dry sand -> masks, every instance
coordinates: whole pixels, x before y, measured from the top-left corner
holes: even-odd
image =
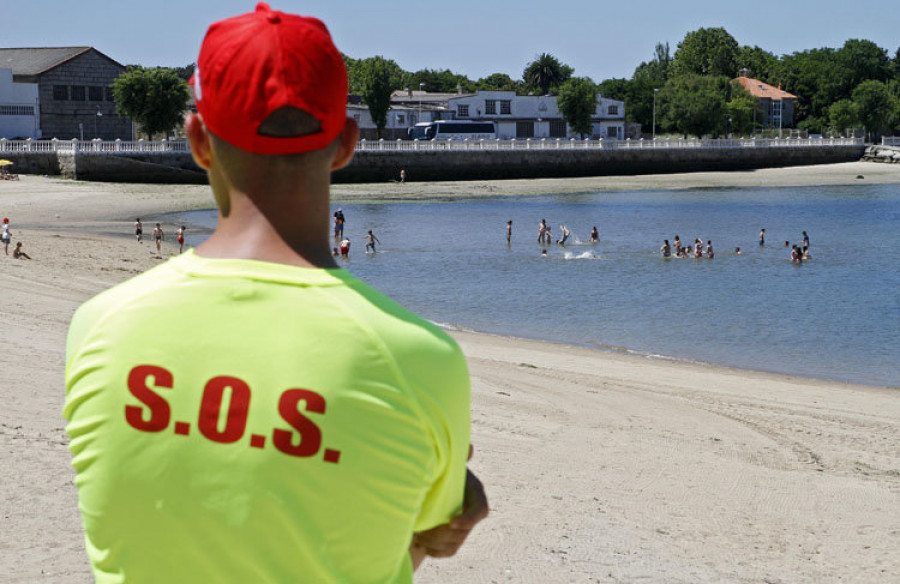
[[[473,467],[486,483],[493,510],[455,559],[428,562],[420,571],[419,582],[558,582],[897,583],[900,577],[900,391],[642,358],[494,336],[455,333],[469,359],[473,383]],[[0,182],[0,216],[11,217],[13,241],[22,240],[33,261],[0,256],[3,291],[0,327],[5,342],[0,362],[0,582],[89,582],[61,409],[63,400],[64,339],[74,308],[95,293],[158,263],[154,248],[128,237],[134,217],[141,216],[148,232],[156,214],[211,205],[207,187],[90,184],[25,176],[21,182]],[[559,180],[339,186],[334,191],[341,200],[523,194],[607,190],[900,182],[900,168],[864,162],[839,165],[749,172]],[[166,257],[174,252],[173,236],[163,247]]]

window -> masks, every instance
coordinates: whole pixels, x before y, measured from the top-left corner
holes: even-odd
[[[614,138],[614,139],[618,138],[618,128],[614,126],[610,126],[608,127],[607,128],[607,137],[610,138]]]
[[[500,115],[511,115],[511,100],[500,100]]]
[[[497,112],[496,101],[497,100],[491,99],[485,101],[485,115],[496,115]]]
[[[608,105],[608,115],[618,115],[618,106],[614,105],[610,105],[609,107]]]
[[[462,105],[458,105],[458,116],[461,117],[469,117],[469,107],[468,105],[464,105],[460,104]]]
[[[115,101],[114,100],[114,92],[112,87],[106,87],[105,90],[105,97],[106,101],[111,102]]]
[[[516,121],[516,138],[533,138],[535,133],[534,130],[534,123],[530,121]]]
[[[65,85],[53,85],[53,100],[64,101],[69,99],[69,87]]]
[[[89,96],[89,101],[103,101],[103,87],[97,86],[88,86]]]
[[[0,115],[5,116],[34,116],[34,106],[1,105],[0,106]]]
[[[71,100],[76,101],[85,101],[86,97],[85,92],[85,86],[71,86]]]
[[[549,125],[549,136],[552,138],[565,138],[567,134],[566,122],[561,120],[550,120]]]
[[[398,114],[397,117],[397,124],[400,125],[405,125],[406,121],[406,118],[404,114]]]

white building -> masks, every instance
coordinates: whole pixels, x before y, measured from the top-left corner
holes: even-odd
[[[454,119],[495,122],[499,139],[526,138],[573,138],[578,137],[567,125],[558,108],[555,96],[519,96],[511,91],[480,91],[473,95],[454,96],[448,100],[448,106],[454,113]],[[617,139],[625,139],[625,113],[624,102],[598,96],[596,109],[592,121],[592,138]]]
[[[0,68],[0,138],[12,139],[17,138],[30,138],[37,139],[41,138],[40,123],[39,94],[37,83],[20,83],[14,82],[12,69]]]

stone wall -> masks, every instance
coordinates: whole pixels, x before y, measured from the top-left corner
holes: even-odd
[[[684,172],[746,170],[759,168],[838,163],[859,160],[864,152],[864,146],[793,146],[776,148],[620,150],[571,150],[415,152],[358,152],[349,166],[332,174],[334,183],[385,182],[398,179],[400,169],[405,169],[410,182],[428,181],[479,180],[678,173]],[[158,152],[132,153],[61,153],[9,153],[1,156],[15,162],[14,171],[27,174],[58,174],[80,180],[111,182],[198,184],[207,182],[206,174],[194,163],[190,153]]]
[[[132,128],[130,119],[117,114],[115,103],[107,93],[107,89],[125,69],[93,49],[41,75],[39,79],[39,87],[41,115],[40,123],[43,139],[57,138],[62,140],[83,139],[89,140],[98,137],[104,140],[132,140]],[[54,99],[54,86],[63,86],[67,88],[68,99]],[[98,91],[100,99],[91,99],[92,87],[96,97]],[[79,96],[83,90],[84,99],[72,99]],[[97,117],[98,107],[102,116]]]
[[[863,157],[864,162],[865,161],[888,163],[900,163],[900,147],[894,146],[875,145],[867,148]]]
[[[333,174],[333,181],[339,183],[381,182],[398,179],[400,169],[406,169],[409,181],[479,180],[677,173],[684,172],[741,170],[760,168],[836,163],[859,160],[865,150],[863,146],[799,146],[771,148],[623,150],[565,150],[470,152],[418,152],[414,154],[402,152],[358,152],[348,167]]]

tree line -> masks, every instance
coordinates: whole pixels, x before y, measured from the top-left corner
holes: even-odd
[[[474,81],[448,69],[403,70],[395,61],[379,56],[357,59],[344,55],[350,92],[362,96],[378,129],[384,128],[392,91],[403,89],[450,93],[489,90],[513,91],[519,95],[556,95],[563,116],[577,134],[589,134],[595,93],[625,102],[626,121],[639,123],[645,131],[699,136],[748,135],[760,129],[756,99],[733,80],[741,74],[769,83],[797,96],[794,119],[797,128],[814,133],[842,134],[855,128],[864,128],[871,138],[900,129],[900,48],[891,59],[887,51],[869,40],[850,39],[839,49],[819,48],[778,56],[757,46],[743,46],[723,28],[702,28],[688,33],[672,53],[668,43],[656,43],[651,60],[640,63],[630,78],[610,78],[597,83],[587,77],[576,77],[574,69],[551,54],[543,52],[526,64],[519,79],[499,71]],[[114,93],[120,112],[138,121],[149,135],[168,131],[179,124],[190,95],[186,85],[194,66],[190,65],[179,68],[145,68],[132,65],[114,84]]]

